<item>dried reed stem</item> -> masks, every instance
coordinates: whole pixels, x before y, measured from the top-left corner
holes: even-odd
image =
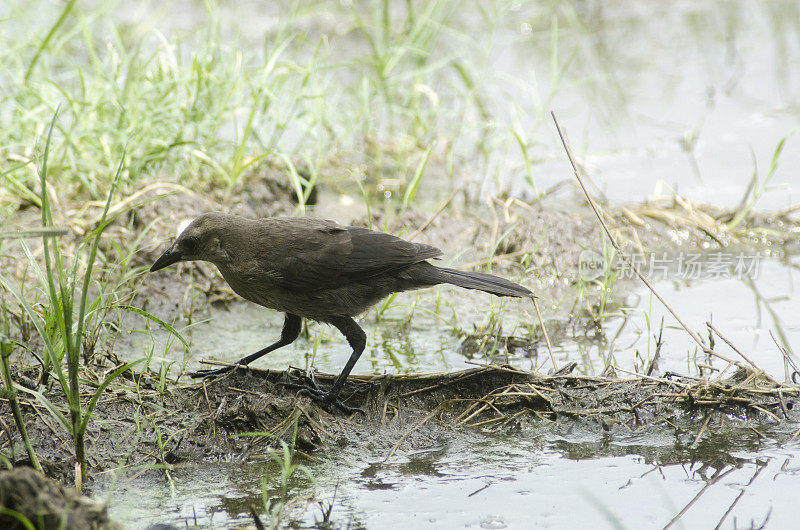
[[[623,251],[611,233],[596,204],[589,194],[556,118],[554,111],[550,111],[565,151],[573,169],[574,174],[580,185],[583,192],[614,248],[617,253],[671,314],[690,336],[704,351],[708,350],[698,335],[688,327],[688,326],[641,272],[635,264]]]

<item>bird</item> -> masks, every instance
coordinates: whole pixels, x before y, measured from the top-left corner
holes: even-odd
[[[536,298],[529,289],[506,279],[485,273],[464,271],[436,266],[428,261],[443,256],[442,250],[430,245],[411,242],[387,233],[310,217],[273,217],[253,219],[217,212],[203,213],[191,222],[151,266],[150,273],[180,262],[201,260],[214,264],[233,291],[246,300],[286,314],[279,340],[239,360],[232,366],[201,370],[188,374],[193,378],[216,377],[240,366],[245,366],[271,352],[294,342],[299,337],[303,318],[329,324],[339,330],[352,348],[352,353],[341,372],[326,392],[313,382],[301,388],[301,392],[329,409],[333,407],[348,414],[356,410],[346,405],[337,396],[366,346],[368,336],[354,319],[392,293],[445,284],[482,291],[501,297]]]

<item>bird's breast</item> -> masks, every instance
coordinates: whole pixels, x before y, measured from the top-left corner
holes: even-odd
[[[226,266],[219,266],[220,273],[233,291],[243,298],[263,306],[275,309],[282,310],[280,302],[280,288],[277,283],[279,276],[276,272],[265,270],[256,270],[252,268],[240,267],[235,268]]]

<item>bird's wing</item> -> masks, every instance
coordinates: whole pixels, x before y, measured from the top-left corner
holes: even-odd
[[[442,252],[437,248],[427,245],[409,242],[389,234],[356,227],[344,227],[332,223],[306,228],[288,240],[282,256],[271,263],[271,268],[276,270],[279,281],[285,288],[310,290],[336,286],[394,271],[415,263],[440,256]]]
[[[343,274],[347,276],[364,277],[386,273],[429,259],[438,257],[442,255],[441,250],[432,246],[407,241],[386,233],[357,227],[347,227],[352,245],[352,249],[342,269]]]

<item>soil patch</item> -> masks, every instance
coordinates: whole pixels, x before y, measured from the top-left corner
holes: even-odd
[[[9,530],[25,530],[24,521],[32,523],[35,528],[63,528],[71,530],[96,530],[120,528],[110,522],[104,505],[81,495],[71,488],[62,487],[29,467],[18,467],[13,469],[0,471],[0,506],[6,510],[0,514],[0,527]]]

